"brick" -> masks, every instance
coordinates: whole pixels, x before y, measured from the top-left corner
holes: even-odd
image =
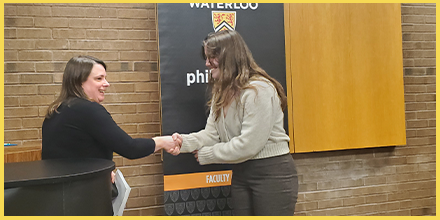
[[[17,38],[17,29],[13,28],[6,28],[5,26],[4,33],[4,38],[7,39],[13,39]]]
[[[51,16],[51,7],[49,6],[41,6],[35,5],[29,6],[23,5],[25,6],[18,5],[16,11],[17,9],[17,15],[32,16],[41,17]]]
[[[11,17],[5,17],[4,20],[4,26],[7,27],[32,27],[34,23],[34,19],[33,18],[29,18]]]
[[[6,131],[4,133],[5,137],[4,135],[5,142],[10,141],[16,140],[33,139],[38,139],[39,137],[39,133],[37,129],[27,129],[25,130]]]
[[[156,51],[158,50],[158,43],[155,41],[133,41],[134,46],[136,50]]]
[[[58,61],[62,61],[67,63],[67,61],[71,59],[71,58],[75,56],[83,55],[86,53],[82,51],[72,50],[53,50],[53,60]],[[70,42],[71,44],[73,43],[71,42]]]
[[[4,51],[4,60],[8,62],[13,61],[18,61],[18,51],[16,50],[6,50],[8,51]]]
[[[148,82],[144,83],[135,83],[135,91],[138,92],[153,91],[151,92],[160,90],[159,89],[159,87],[158,83],[154,82]]]
[[[407,123],[407,127],[410,128],[416,128],[427,127],[428,123],[428,121],[426,120],[413,120],[409,121],[408,119]]]
[[[52,37],[52,32],[50,29],[46,28],[19,28],[21,29],[17,29],[17,38],[22,39],[48,39]]]
[[[118,54],[119,53],[113,52],[99,51],[95,51],[93,52],[88,52],[87,55],[95,57],[100,59],[104,61],[105,62],[113,60],[113,61],[117,61],[119,59]]]
[[[305,211],[314,210],[318,209],[318,202],[298,202],[295,207],[295,212]]]
[[[10,73],[25,72],[35,72],[35,64],[32,62],[9,62],[5,63],[5,69],[4,69],[6,73]],[[15,75],[13,76],[18,76],[20,80],[20,75]],[[14,78],[15,80],[15,77]]]
[[[36,48],[39,49],[68,49],[69,42],[67,41],[69,40],[62,39],[64,40],[58,39],[60,40],[40,40],[36,42]]]
[[[434,111],[420,111],[418,112],[417,113],[417,119],[435,119],[436,117],[436,112]]]
[[[100,41],[102,42],[102,46],[103,48],[107,48],[109,50],[117,50],[121,51],[132,50],[134,49],[134,46],[132,42],[128,41]]]
[[[86,30],[86,37],[89,39],[118,39],[118,31],[114,30]]]
[[[416,156],[408,156],[407,158],[408,164],[418,164],[422,163],[431,162],[435,161],[435,155],[418,155]],[[413,169],[416,170],[417,168],[417,166],[416,165],[412,165],[414,166]]]
[[[396,172],[399,173],[406,173],[417,172],[418,170],[418,166],[414,164],[410,164],[408,165],[404,165],[396,166]],[[410,162],[408,160],[410,160],[408,157],[407,160],[408,162],[409,164]]]
[[[146,197],[130,198],[127,200],[126,207],[129,208],[142,207],[146,207],[156,205],[156,201],[154,196],[150,196],[152,197]],[[130,183],[129,185],[131,185]]]
[[[19,96],[5,96],[4,99],[4,106],[7,107],[18,107],[20,102],[19,101]]]
[[[421,15],[403,15],[402,18],[402,23],[417,23],[421,24],[425,23],[425,16]]]
[[[97,18],[95,17],[102,18],[113,18],[117,17],[116,9],[114,8],[82,8],[84,9],[81,9],[85,11],[85,15],[86,17]]]
[[[414,111],[427,110],[427,104],[425,103],[406,103],[405,106],[405,110],[408,111]]]
[[[148,10],[144,9],[121,9],[117,10],[117,16],[120,18],[138,18],[136,19],[143,18],[147,18],[149,17],[149,13]]]
[[[44,28],[50,27],[53,28],[65,28],[69,27],[69,20],[66,18],[59,18],[47,17],[44,17],[40,18],[35,18],[35,27]]]
[[[86,38],[86,31],[85,29],[81,29],[75,28],[77,29],[53,29],[52,33],[54,39],[81,39]]]
[[[366,186],[371,185],[376,185],[385,184],[386,182],[386,177],[378,176],[380,177],[368,177],[364,178],[364,183]]]
[[[97,40],[71,40],[70,43],[70,49],[82,50],[99,49],[99,50],[102,49],[102,42]]]
[[[4,128],[5,130],[20,129],[22,126],[22,119],[5,119],[4,122]]]
[[[407,143],[408,146],[419,146],[429,144],[429,139],[425,137],[420,137],[422,138],[408,138]]]
[[[148,31],[144,30],[119,30],[118,33],[118,39],[131,40],[131,39],[140,40],[147,40],[149,39],[149,35]]]
[[[436,56],[436,54],[435,50],[431,51],[421,50],[407,50],[403,52],[403,56],[406,58],[432,58]],[[422,47],[421,45],[418,47]],[[416,66],[418,66],[417,64]]]
[[[31,96],[27,96],[21,97],[19,98],[20,102],[20,105],[24,107],[25,106],[35,106],[42,105],[47,106],[52,103],[55,99],[54,95],[35,95]]]
[[[418,94],[417,96],[416,94],[416,98],[415,96],[417,102],[435,101],[436,101],[436,95],[434,94]]]
[[[419,166],[419,170],[422,171],[435,171],[436,169],[436,164],[434,163],[426,163],[422,164],[417,165]]]
[[[129,19],[133,22],[131,24],[133,29],[143,30],[147,30],[147,32],[150,32],[149,28],[150,29],[155,29],[155,27],[151,25],[155,25],[154,22],[155,21],[152,21],[144,19]],[[152,39],[150,38],[149,38],[147,39]]]
[[[107,94],[105,99],[105,103],[131,103],[144,102],[149,101],[149,97],[148,93],[144,94],[127,94],[123,93],[125,94],[116,94],[118,95],[111,94]]]
[[[322,201],[318,201],[318,209],[323,209],[330,208],[341,207],[343,204],[343,200],[320,200]]]
[[[36,72],[63,72],[66,64],[66,62],[39,62],[35,64]],[[55,77],[55,74],[50,74],[54,77]]]
[[[140,196],[148,196],[159,195],[163,195],[164,192],[163,187],[164,186],[149,186],[145,187],[141,187],[139,192]]]
[[[140,167],[138,166],[131,166],[127,167],[123,167],[117,168],[123,173],[124,177],[128,177],[135,176],[139,175]]]
[[[26,84],[35,84],[48,83],[52,83],[53,81],[53,76],[50,74],[22,74],[21,73],[20,78],[21,83]]]
[[[152,122],[152,119],[150,114],[124,114],[122,115],[113,115],[113,119],[118,123],[137,123],[148,122]]]
[[[130,28],[130,30],[133,26],[133,21],[128,19],[105,19],[107,20],[102,20],[102,28],[105,29],[126,29]]]
[[[31,117],[38,116],[38,108],[36,107],[23,107],[13,108],[5,107],[4,113],[4,117],[7,118],[16,118],[27,117]]]
[[[18,56],[20,60],[27,61],[39,61],[52,60],[52,53],[51,51],[41,50],[36,50],[32,51],[19,51]]]
[[[44,120],[44,118],[24,118],[23,121],[23,128],[41,128]]]
[[[32,95],[37,94],[37,86],[35,85],[5,85],[4,88],[5,95]]]
[[[147,184],[152,184],[153,182],[153,176],[149,175],[147,176],[141,176],[127,177],[126,180],[128,184],[132,187],[141,186]]]
[[[52,16],[57,17],[85,17],[85,12],[84,8],[80,7],[52,7]]]
[[[436,63],[436,59],[434,58],[430,59],[415,59],[414,61],[414,65],[417,66],[430,66],[435,67]]]
[[[367,204],[371,204],[385,202],[389,199],[388,198],[386,194],[381,194],[377,195],[369,195],[365,197],[366,201]]]
[[[60,94],[61,90],[61,85],[39,85],[38,88],[38,94],[43,95],[53,94],[54,95]]]
[[[120,73],[119,78],[120,81],[123,82],[136,82],[149,81],[150,79],[149,73],[145,72],[129,72],[125,73]]]
[[[157,174],[162,174],[163,172],[163,168],[162,164],[153,164],[149,165],[145,165],[141,166],[140,173],[140,175]],[[163,187],[161,190],[163,194]]]
[[[119,104],[106,104],[108,105],[104,105],[107,110],[108,111],[113,114],[126,113],[136,113],[136,105],[134,104],[123,104],[125,105]]]
[[[436,110],[436,104],[434,103],[427,103],[426,102],[427,110]]]
[[[4,14],[5,16],[16,15],[17,13],[17,9],[15,5],[10,5],[5,3],[4,6]]]
[[[69,20],[69,27],[72,28],[83,28],[90,29],[94,28],[96,29],[101,28],[101,20],[97,19],[93,19],[87,18],[88,19],[77,18],[73,18]]]
[[[127,125],[121,124],[119,125],[121,129],[125,131],[126,133],[130,135],[131,134],[137,133],[137,125]]]
[[[143,104],[137,104],[136,106],[137,112],[141,113],[142,112],[158,112],[160,111],[160,107],[158,103],[147,103]]]
[[[160,132],[160,128],[161,128],[160,124],[139,124],[138,131],[141,132],[145,132],[147,133],[152,132],[150,133],[155,132]]]
[[[36,41],[29,40],[15,39],[13,40],[9,39],[5,39],[4,42],[4,48],[5,50],[10,49],[35,49],[35,43]]]

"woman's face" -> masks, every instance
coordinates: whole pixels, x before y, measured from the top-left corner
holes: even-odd
[[[218,58],[208,58],[210,57],[206,56],[207,52],[206,46],[205,48],[205,56],[207,57],[205,63],[205,64],[210,70],[212,78],[217,79],[220,77],[220,71],[218,67]]]
[[[111,85],[106,81],[106,72],[103,66],[99,64],[94,64],[90,74],[87,79],[82,85],[82,87],[85,93],[88,97],[96,102],[101,103],[104,99],[104,94],[107,87]]]

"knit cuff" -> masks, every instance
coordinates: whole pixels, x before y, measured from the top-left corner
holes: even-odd
[[[182,140],[183,138],[182,145],[180,151],[182,153],[190,153],[198,149],[199,143],[199,142],[194,136],[186,134],[182,134]]]
[[[213,153],[213,147],[202,147],[198,152],[198,156],[199,164],[202,165],[210,164],[215,163],[215,157]]]

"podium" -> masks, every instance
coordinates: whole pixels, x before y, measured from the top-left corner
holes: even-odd
[[[77,158],[73,159],[57,159],[26,162],[8,163],[4,164],[4,216],[101,216],[112,215],[111,180],[111,172],[115,167],[114,162],[110,160],[87,158]]]

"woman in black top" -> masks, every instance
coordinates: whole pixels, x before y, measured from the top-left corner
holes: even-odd
[[[117,125],[104,107],[100,104],[104,99],[104,94],[109,84],[106,79],[106,66],[104,62],[96,58],[88,56],[79,56],[71,58],[68,62],[64,71],[61,93],[57,100],[52,103],[49,107],[42,128],[42,159],[75,158],[99,158],[112,160],[114,151],[124,157],[131,159],[141,158],[147,156],[160,149],[164,149],[168,152],[173,153],[172,151],[176,145],[180,145],[179,140],[174,141],[170,136],[164,137],[155,137],[151,139],[143,138],[132,138]]]

